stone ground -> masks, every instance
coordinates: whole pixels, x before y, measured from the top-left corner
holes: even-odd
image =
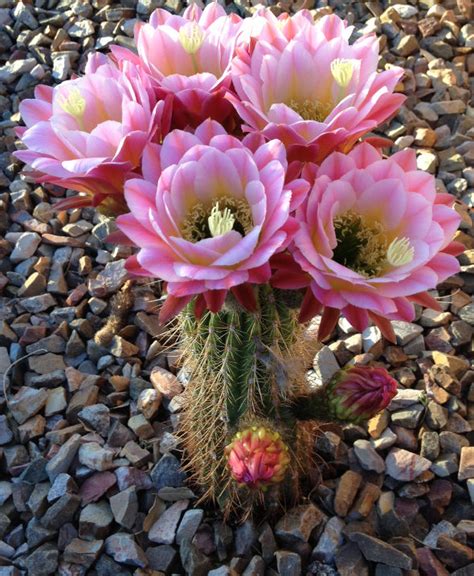
[[[439,288],[443,312],[421,311],[415,323],[396,322],[397,345],[386,345],[376,327],[356,335],[342,321],[332,339],[317,355],[309,375],[313,381],[326,381],[341,365],[375,360],[387,366],[400,383],[400,392],[389,408],[365,427],[328,427],[316,441],[321,477],[308,499],[276,521],[255,520],[238,526],[224,523],[217,513],[194,504],[195,496],[179,469],[174,431],[179,416],[181,385],[175,354],[164,349],[157,317],[158,287],[141,281],[132,286],[133,305],[116,323],[116,336],[97,345],[92,338],[108,317],[111,299],[127,282],[123,266],[128,250],[103,243],[112,223],[89,209],[54,214],[53,205],[61,191],[37,186],[21,174],[21,164],[13,158],[19,101],[31,95],[35,84],[60,82],[83,68],[86,54],[115,42],[130,47],[134,22],[161,5],[177,13],[183,9],[182,0],[109,0],[0,2],[0,375],[4,374],[10,405],[0,393],[0,576],[192,574],[295,575],[302,573],[350,576],[445,575],[466,576],[474,574],[473,553],[474,450],[472,443],[474,372],[472,365],[474,314],[474,232],[471,210],[474,203],[474,113],[470,106],[469,74],[474,73],[474,25],[469,23],[469,1],[369,2],[281,1],[274,8],[276,12],[310,8],[323,13],[332,7],[355,25],[355,35],[371,30],[381,37],[381,64],[399,64],[407,70],[401,89],[409,96],[405,106],[381,132],[394,140],[394,151],[410,146],[417,150],[419,167],[437,176],[438,188],[465,202],[458,239],[465,245],[461,272]],[[227,8],[245,15],[256,9],[246,0],[239,0]]]

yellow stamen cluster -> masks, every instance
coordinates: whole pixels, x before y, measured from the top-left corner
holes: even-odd
[[[397,238],[391,241],[380,222],[372,220],[368,221],[358,214],[350,210],[336,217],[333,223],[336,236],[338,242],[333,254],[333,259],[367,278],[371,278],[379,276],[386,272],[390,267],[399,267],[412,262],[414,255],[414,248],[407,237]]]
[[[67,113],[73,116],[79,121],[85,113],[86,103],[85,99],[77,88],[73,88],[69,93],[67,97],[63,97],[59,100],[59,104],[62,109]]]
[[[395,238],[390,244],[387,251],[386,257],[388,262],[391,266],[398,267],[402,266],[409,263],[413,260],[414,256],[414,247],[410,243],[409,239],[405,237],[401,238]]]
[[[219,208],[219,202],[217,202],[211,211],[211,214],[208,219],[208,224],[209,230],[213,238],[214,237],[219,236],[225,234],[231,230],[232,230],[235,222],[235,218],[229,208],[225,208],[221,211]]]
[[[331,62],[331,72],[334,79],[338,85],[342,88],[347,88],[352,78],[354,70],[354,61],[349,59],[341,59],[337,58]]]
[[[381,224],[377,221],[367,222],[358,214],[352,211],[348,211],[335,218],[334,225],[336,236],[344,244],[340,247],[342,255],[346,260],[342,262],[336,258],[336,260],[356,272],[367,278],[378,277],[387,264],[386,258],[388,242]]]
[[[332,103],[326,103],[316,100],[311,100],[307,99],[300,101],[292,99],[288,104],[289,107],[297,113],[305,120],[310,120],[320,122],[324,121],[333,108]]]
[[[183,48],[188,54],[192,55],[196,54],[201,47],[204,41],[205,37],[204,31],[202,29],[196,22],[189,22],[181,27],[179,30],[178,35],[179,40]]]
[[[219,200],[211,205],[206,205],[202,203],[196,203],[189,212],[180,227],[183,238],[191,242],[197,242],[206,238],[215,237],[224,234],[233,229],[244,235],[250,232],[253,227],[253,221],[250,207],[244,198],[238,198],[227,196],[221,196]]]

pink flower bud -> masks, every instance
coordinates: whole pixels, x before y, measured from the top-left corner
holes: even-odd
[[[384,368],[380,368],[361,366],[355,366],[340,373],[330,384],[327,391],[328,403],[332,416],[339,419],[354,422],[358,422],[369,419],[385,408],[397,393],[397,383]]]
[[[290,460],[287,445],[283,442],[279,433],[264,427],[251,426],[237,433],[230,444],[225,449],[228,465],[232,476],[240,485],[244,485],[250,488],[265,490],[271,484],[281,482],[283,479]]]

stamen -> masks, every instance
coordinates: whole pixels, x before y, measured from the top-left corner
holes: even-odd
[[[86,106],[86,101],[85,99],[77,88],[73,88],[69,93],[67,97],[63,97],[59,100],[59,104],[62,109],[67,113],[73,116],[78,120],[80,120],[84,114]]]
[[[218,201],[211,205],[206,205],[202,203],[196,203],[190,210],[180,225],[181,234],[184,239],[194,243],[204,239],[218,236],[224,234],[233,229],[238,232],[243,236],[249,233],[254,226],[250,207],[244,198],[238,198],[227,196],[221,196]],[[222,210],[218,207],[222,205]]]
[[[409,263],[413,260],[415,251],[413,246],[411,246],[409,239],[405,237],[401,238],[395,238],[390,244],[388,248],[386,257],[389,264],[395,267],[399,267]]]
[[[347,88],[352,78],[354,70],[354,61],[349,59],[341,59],[337,58],[331,62],[331,72],[333,77],[338,85],[342,88]]]
[[[368,278],[376,277],[381,274],[386,266],[387,240],[382,225],[378,222],[365,222],[362,216],[352,211],[349,211],[336,217],[333,223],[336,236],[337,244],[333,252],[333,260]]]
[[[203,31],[199,25],[195,22],[189,22],[181,27],[178,34],[179,40],[183,48],[188,54],[192,55],[196,54],[202,45],[205,39],[205,35]]]
[[[332,103],[326,103],[316,100],[305,99],[303,102],[292,99],[287,105],[301,116],[305,120],[311,120],[320,122],[324,121],[331,111],[333,107]]]
[[[229,208],[225,208],[221,211],[219,208],[219,203],[218,201],[211,211],[211,214],[208,219],[208,223],[210,234],[214,237],[223,235],[230,231],[233,227],[235,222],[235,218]]]

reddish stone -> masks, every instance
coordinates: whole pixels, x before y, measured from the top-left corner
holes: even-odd
[[[94,474],[85,480],[79,491],[83,506],[100,499],[107,490],[113,486],[117,481],[115,474],[111,472],[106,471]]]

